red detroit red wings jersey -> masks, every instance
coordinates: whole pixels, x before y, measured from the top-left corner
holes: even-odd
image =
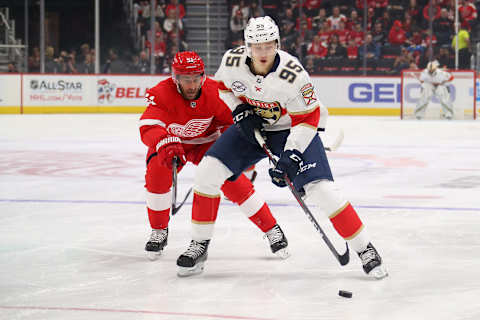
[[[139,121],[140,132],[143,143],[149,147],[149,151],[147,156],[156,151],[156,147],[159,142],[168,135],[180,137],[184,148],[187,153],[200,145],[208,144],[216,140],[225,129],[233,123],[231,112],[227,105],[219,98],[217,82],[207,78],[202,88],[200,97],[196,100],[186,100],[178,91],[172,77],[162,81],[152,88],[146,91],[146,98],[149,104]]]

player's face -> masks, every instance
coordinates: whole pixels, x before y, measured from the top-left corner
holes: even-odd
[[[250,44],[251,54],[252,54],[252,58],[255,64],[261,68],[265,68],[269,67],[273,64],[276,52],[277,46],[276,41],[270,41],[270,42]]]
[[[203,79],[203,75],[199,74],[194,74],[196,75],[177,75],[177,80],[181,90],[184,98],[188,100],[192,100],[196,98],[198,95],[201,88],[202,83]]]

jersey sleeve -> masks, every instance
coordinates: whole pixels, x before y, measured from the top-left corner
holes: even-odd
[[[229,126],[233,124],[233,120],[230,108],[229,107],[220,97],[219,92],[214,92],[212,93],[216,96],[217,102],[218,103],[215,103],[216,108],[215,111],[215,115],[213,123],[213,125],[223,133]],[[216,90],[218,91],[218,89],[214,89]]]
[[[292,97],[287,101],[286,106],[287,111],[291,119],[291,126],[290,133],[287,139],[284,150],[289,150],[296,149],[303,153],[317,133],[317,129],[320,122],[324,125],[326,124],[326,119],[321,121],[321,117],[327,117],[328,113],[323,105],[318,99],[315,93],[315,89],[309,76],[306,71],[301,71],[291,87],[292,93]]]
[[[232,55],[232,50],[228,50],[223,56],[221,64],[214,77],[218,84],[218,89],[220,97],[227,106],[233,111],[238,105],[242,103],[240,99],[236,97],[232,90],[231,85],[230,76],[240,64],[240,55]],[[232,62],[227,64],[227,60]],[[239,59],[232,59],[237,57]],[[235,49],[238,50],[239,48]]]
[[[161,110],[166,106],[163,106],[159,97],[160,92],[154,87],[146,91],[146,99],[148,106],[144,112],[141,116],[138,124],[141,138],[142,142],[147,146],[151,148],[155,148],[157,151],[157,146],[160,141],[168,135],[165,122],[163,121],[165,112],[167,110]]]

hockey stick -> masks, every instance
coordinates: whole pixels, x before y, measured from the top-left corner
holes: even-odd
[[[191,186],[183,200],[178,206],[176,205],[177,187],[177,161],[179,160],[175,156],[172,162],[172,199],[171,214],[174,215],[179,211],[186,201],[188,197],[192,191],[192,187]]]
[[[349,248],[346,242],[346,252],[342,255],[340,255],[331,242],[316,220],[311,212],[301,197],[300,193],[296,190],[291,181],[285,173],[284,178],[290,190],[308,218],[315,228],[321,235],[324,241],[328,247],[339,263],[343,266],[349,263]],[[255,130],[255,137],[257,141],[273,164],[276,165],[277,161],[272,153],[267,146],[265,141],[258,130]]]
[[[343,129],[341,129],[336,139],[333,144],[328,147],[324,147],[325,150],[331,152],[335,151],[339,148],[343,141],[344,137],[344,133]]]

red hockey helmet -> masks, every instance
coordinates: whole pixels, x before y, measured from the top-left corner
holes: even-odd
[[[184,52],[177,52],[173,60],[172,65],[172,71],[174,75],[185,74],[203,74],[205,69],[203,60],[201,58],[196,52],[192,51],[186,51]]]

